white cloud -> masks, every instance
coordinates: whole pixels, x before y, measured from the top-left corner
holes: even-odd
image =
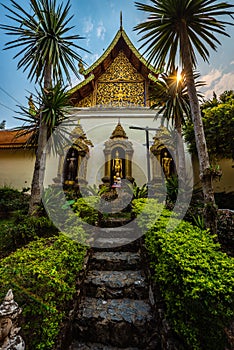
[[[212,79],[210,79],[210,82],[211,84],[207,86],[208,88],[207,90],[205,86],[203,89],[203,92],[206,99],[208,99],[212,98],[213,94],[214,91],[218,96],[227,90],[234,90],[234,72],[231,72],[222,74],[222,72],[221,71],[221,75],[217,78],[212,81]],[[207,77],[209,78],[211,74],[208,74]],[[202,77],[202,80],[205,80],[205,77]]]
[[[205,81],[206,85],[206,87],[210,87],[214,85],[217,80],[222,76],[222,71],[217,69],[213,69],[206,75],[202,76],[200,80]]]
[[[234,65],[234,60],[230,62],[230,65]]]
[[[92,32],[92,31],[94,27],[94,25],[92,21],[91,17],[87,17],[89,18],[85,18],[84,21],[84,26],[83,30],[85,34],[87,34],[91,32]]]
[[[100,21],[97,27],[97,37],[102,40],[104,40],[106,31],[106,28],[104,26],[102,21]]]

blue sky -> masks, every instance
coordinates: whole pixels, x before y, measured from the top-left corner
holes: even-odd
[[[120,10],[123,14],[123,28],[137,49],[141,45],[138,41],[140,37],[137,33],[133,31],[133,27],[144,20],[144,12],[137,10],[133,0],[71,0],[71,14],[74,14],[73,24],[76,26],[74,31],[86,39],[80,40],[80,45],[90,51],[92,54],[80,53],[89,66],[98,58],[109,45],[114,37],[120,25]],[[0,34],[0,71],[1,75],[0,86],[0,122],[5,119],[7,121],[6,125],[7,129],[20,124],[20,122],[13,118],[18,114],[13,112],[20,109],[16,106],[20,104],[26,106],[27,102],[26,96],[30,96],[30,91],[34,91],[34,84],[27,81],[27,73],[17,70],[17,59],[13,59],[15,52],[11,50],[3,51],[4,44],[11,39],[2,32]],[[217,52],[210,52],[210,63],[205,63],[199,59],[198,64],[198,70],[201,74],[201,79],[205,80],[207,84],[204,90],[205,96],[208,98],[212,97],[213,90],[218,94],[228,89],[234,89],[234,47],[233,43],[234,31],[234,27],[228,26],[227,31],[232,38],[220,37],[222,43]],[[0,14],[0,23],[9,23],[5,15],[6,11],[1,7]],[[29,0],[18,0],[18,3],[25,8],[28,8]],[[79,81],[74,77],[72,77],[73,85],[76,85]],[[10,0],[2,0],[1,2],[10,6]],[[227,2],[232,3],[230,0]]]

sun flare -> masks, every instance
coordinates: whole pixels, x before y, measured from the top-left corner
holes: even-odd
[[[177,79],[176,77],[177,80],[177,84],[181,81],[182,77],[181,73],[178,69],[177,74]]]

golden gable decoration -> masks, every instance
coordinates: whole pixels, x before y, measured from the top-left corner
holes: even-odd
[[[75,107],[92,107],[93,105],[93,93],[92,93],[80,101],[75,104]]]
[[[121,26],[112,42],[100,58],[87,69],[79,65],[79,70],[85,79],[69,91],[71,104],[76,107],[135,107],[149,107],[149,91],[153,82],[157,79],[159,71],[146,62],[146,61],[134,46]]]
[[[114,60],[110,67],[102,75],[98,80],[98,82],[102,82],[121,81],[130,82],[134,81],[137,82],[141,81],[139,82],[145,81],[143,77],[130,62],[122,50],[121,50],[118,55]]]

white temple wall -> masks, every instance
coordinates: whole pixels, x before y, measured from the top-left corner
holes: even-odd
[[[158,128],[161,121],[154,121],[155,111],[145,109],[127,110],[122,108],[113,110],[101,110],[101,111],[85,109],[73,109],[71,115],[75,125],[71,129],[75,127],[79,121],[88,139],[92,141],[94,147],[90,147],[90,156],[87,167],[87,180],[90,185],[94,184],[98,185],[102,183],[102,178],[104,175],[104,168],[105,160],[104,153],[105,143],[110,137],[118,122],[120,121],[128,137],[128,141],[132,142],[134,151],[132,162],[132,175],[135,179],[137,185],[142,186],[147,181],[146,132],[143,130],[134,130],[128,128],[131,126]],[[23,150],[9,150],[0,150],[0,186],[10,186],[20,190],[24,187],[31,187],[35,158],[33,151]],[[234,191],[233,176],[233,161],[229,160],[221,160],[220,163],[223,173],[221,180],[214,183],[215,192],[229,192]],[[59,161],[59,156],[53,156],[51,155],[47,157],[45,180],[45,187],[53,183],[53,179],[57,176]],[[199,174],[197,161],[193,159],[193,167],[187,161],[187,169],[191,176],[194,174],[194,184],[199,185]],[[151,146],[156,131],[149,131],[149,141]],[[186,159],[190,160],[190,155],[186,150]],[[152,163],[151,165],[151,176],[152,174]]]
[[[101,179],[104,175],[104,167],[105,161],[104,152],[104,143],[108,140],[119,121],[124,129],[128,137],[128,141],[132,142],[134,151],[133,156],[132,169],[132,173],[138,185],[142,186],[143,184],[147,182],[146,145],[146,132],[143,130],[133,130],[128,128],[132,126],[158,128],[160,124],[160,121],[154,121],[155,111],[149,111],[149,110],[139,113],[139,111],[131,111],[131,115],[129,116],[130,112],[123,109],[119,111],[110,111],[110,114],[116,114],[113,116],[108,117],[108,112],[101,111],[99,116],[97,116],[98,111],[92,113],[96,115],[85,115],[85,111],[76,112],[76,117],[73,119],[79,119],[82,127],[88,139],[91,140],[94,146],[90,151],[90,157],[88,161],[87,174],[87,180],[90,185],[103,183]],[[149,140],[151,146],[156,131],[149,131]]]

